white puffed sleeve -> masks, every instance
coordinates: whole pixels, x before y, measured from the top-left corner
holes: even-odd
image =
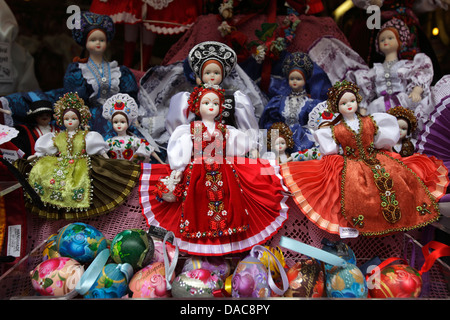
[[[94,131],[89,131],[86,135],[85,139],[86,143],[86,153],[89,155],[94,155],[106,153],[109,149],[108,143],[104,140],[103,136],[99,133]]]
[[[400,133],[397,118],[389,114],[385,113],[375,113],[371,115],[378,127],[378,131],[374,139],[374,147],[377,149],[389,149],[397,143],[400,137]]]
[[[168,161],[172,170],[183,171],[190,161],[193,147],[190,130],[190,126],[191,125],[187,124],[176,127],[169,140],[167,148],[167,153]]]
[[[137,136],[134,140],[135,148],[135,154],[140,157],[146,158],[150,158],[152,153],[155,151],[155,147],[154,147],[150,144],[144,139],[138,139]]]
[[[47,155],[53,155],[57,153],[58,151],[57,147],[54,144],[53,140],[55,136],[54,132],[49,132],[38,138],[35,144],[35,155],[39,157],[41,157]]]
[[[191,123],[190,122],[194,119],[195,115],[188,111],[188,101],[190,94],[189,92],[180,92],[171,97],[169,108],[165,120],[165,127],[170,136],[179,125]]]
[[[227,156],[244,156],[248,152],[253,149],[255,149],[255,142],[252,135],[247,132],[244,132],[235,128],[231,126],[227,126],[227,131],[226,152]]]
[[[323,156],[327,155],[336,154],[339,152],[339,146],[335,141],[333,137],[333,135],[331,127],[324,127],[326,128],[321,128],[317,130],[313,133],[315,141],[316,141],[319,146],[319,149]]]

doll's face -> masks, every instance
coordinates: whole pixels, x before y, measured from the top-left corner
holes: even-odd
[[[400,131],[400,140],[405,138],[407,136],[408,132],[408,122],[403,119],[398,119],[398,123]]]
[[[128,123],[127,119],[124,115],[120,114],[118,114],[113,117],[112,122],[113,128],[115,132],[119,134],[122,133],[126,132],[126,131],[128,128]]]
[[[94,30],[89,36],[86,43],[86,48],[90,54],[98,53],[102,54],[106,51],[107,41],[106,36],[104,32],[100,30]]]
[[[217,85],[219,85],[222,81],[223,76],[222,75],[222,70],[219,64],[214,62],[212,62],[207,65],[207,66],[203,68],[202,75],[202,79],[203,83],[211,83]]]
[[[287,147],[287,145],[285,139],[283,137],[279,137],[275,140],[274,145],[275,151],[278,153],[284,153],[286,151]]]
[[[52,115],[49,113],[45,112],[45,113],[38,114],[35,118],[37,125],[40,126],[44,127],[48,125],[52,119]]]
[[[64,126],[65,126],[67,130],[71,131],[77,129],[79,126],[80,122],[76,113],[72,111],[69,111],[65,113],[63,119]]]
[[[358,109],[358,105],[356,97],[354,93],[350,92],[345,92],[339,101],[338,105],[339,109],[339,113],[343,115],[345,117],[346,115],[350,115],[354,114],[357,110]]]
[[[382,31],[379,37],[379,45],[380,51],[384,53],[385,54],[387,54],[391,52],[397,52],[399,45],[398,41],[393,31],[389,30],[386,30]]]
[[[220,100],[217,94],[213,92],[207,92],[202,98],[200,104],[200,114],[203,120],[204,119],[208,120],[212,120],[219,114],[220,108]]]
[[[290,88],[294,91],[298,91],[303,90],[303,89],[305,85],[305,81],[303,76],[302,73],[296,70],[293,70],[289,75],[288,80]]]

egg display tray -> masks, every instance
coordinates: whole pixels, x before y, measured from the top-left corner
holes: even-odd
[[[27,250],[28,254],[12,267],[5,264],[0,265],[0,300],[34,298],[36,294],[31,284],[30,273],[42,260],[42,251],[45,243],[50,235],[57,233],[59,229],[74,221],[62,220],[46,220],[33,215],[28,215],[28,233]],[[405,258],[415,269],[421,269],[423,258],[420,241],[424,234],[424,230],[417,230],[412,232],[396,234],[378,238],[359,237],[352,239],[342,239],[354,251],[357,261],[357,265],[361,266],[377,255],[381,260],[393,257]],[[147,230],[147,226],[141,212],[138,188],[136,188],[125,202],[119,207],[109,214],[88,219],[81,221],[93,226],[103,233],[107,239],[112,240],[116,234],[126,229],[137,228]],[[325,238],[332,241],[340,240],[338,236],[327,233],[310,222],[299,210],[290,198],[287,203],[290,207],[288,220],[275,236],[264,244],[266,246],[277,247],[282,235],[316,247],[322,247],[321,241]],[[442,259],[438,259],[428,273],[424,273],[422,295],[417,299],[450,299],[450,267]],[[282,248],[286,265],[290,266],[301,259],[306,259],[300,255]],[[246,255],[242,254],[237,256],[229,257],[234,263]],[[187,257],[182,255],[179,260],[177,270]],[[431,227],[424,228],[430,232]]]

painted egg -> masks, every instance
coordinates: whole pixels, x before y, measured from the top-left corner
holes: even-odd
[[[89,299],[97,298],[102,299],[120,298],[126,295],[128,291],[128,283],[130,275],[123,269],[124,264],[117,264],[111,263],[105,265],[102,269],[94,283],[88,291],[84,294],[84,298]]]
[[[45,296],[63,296],[73,291],[84,272],[84,267],[77,261],[71,258],[65,257],[56,257],[43,261],[30,272],[32,285],[38,294]]]
[[[129,284],[129,289],[133,292],[132,297],[135,298],[160,298],[171,297],[171,292],[167,289],[166,278],[165,266],[163,262],[154,262],[135,273]],[[176,274],[173,274],[170,283],[174,280]]]
[[[151,263],[158,262],[164,262],[164,247],[163,240],[159,239],[155,237],[152,237],[152,238],[154,245],[154,252],[152,260],[151,258]],[[174,259],[176,251],[176,249],[173,245],[167,244],[166,245],[166,250],[168,255],[169,261],[169,263]]]
[[[341,241],[335,241],[337,242],[330,241],[326,239],[323,239],[322,242],[323,246],[322,248],[323,250],[333,254],[345,260],[345,261],[354,265],[356,265],[356,257],[352,249],[345,243]],[[328,270],[333,267],[332,266],[332,265],[325,263],[325,269]]]
[[[408,265],[402,264],[393,264],[380,269],[379,278],[372,283],[369,290],[369,294],[371,298],[418,298],[422,289],[422,278],[418,271]]]
[[[366,298],[368,294],[368,290],[365,278],[364,276],[358,267],[348,262],[345,266],[333,266],[328,270],[326,272],[326,293],[328,297],[341,298]]]
[[[276,262],[275,263],[275,258],[266,251],[264,251],[259,258],[259,260],[263,263],[267,270],[268,268],[269,270],[269,263],[270,265],[270,270],[273,278],[276,279],[280,277],[280,271],[278,266]],[[271,252],[281,264],[283,268],[286,266],[283,253],[282,252],[279,247],[275,248],[267,246],[263,247]]]
[[[223,280],[217,275],[205,269],[195,269],[189,271],[183,272],[177,276],[174,280],[172,284],[172,296],[176,298],[210,298],[214,297],[215,292],[219,292],[223,287]]]
[[[53,258],[61,256],[58,251],[56,245],[56,240],[57,234],[52,234],[47,240],[47,241],[43,250],[43,261]]]
[[[107,241],[103,234],[95,228],[87,224],[79,222],[75,222],[63,227],[58,233],[55,241],[56,249],[61,256],[72,258],[82,263],[87,263],[92,261],[96,257],[97,253],[101,251],[107,247]]]
[[[185,262],[183,267],[182,272],[184,272],[196,269],[204,269],[208,270],[217,275],[224,281],[230,275],[231,271],[230,263],[223,257],[215,257],[213,256],[209,257],[205,257],[193,256],[188,258],[187,258]]]
[[[270,296],[270,289],[268,283],[268,273],[266,268],[260,260],[252,256],[249,256],[239,262],[233,274],[232,281],[232,288],[231,293],[232,297],[245,297],[264,298]]]
[[[289,287],[285,294],[286,297],[323,297],[325,292],[325,277],[322,264],[316,260],[312,259],[305,260],[296,263],[286,272],[289,284]]]
[[[111,258],[117,263],[129,263],[133,268],[136,271],[150,264],[154,253],[154,244],[151,236],[143,230],[139,229],[127,229],[117,234],[112,241],[110,249],[111,253]]]

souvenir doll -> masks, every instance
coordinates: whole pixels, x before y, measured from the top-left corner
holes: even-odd
[[[285,59],[283,67],[283,72],[289,84],[291,91],[288,96],[279,95],[271,99],[263,112],[259,121],[260,127],[267,130],[273,123],[280,122],[286,123],[292,129],[295,146],[293,151],[299,151],[310,148],[315,144],[310,132],[306,127],[309,119],[309,114],[312,110],[321,100],[311,99],[305,91],[305,85],[309,78],[313,70],[313,64],[308,55],[302,52],[297,52],[290,55]]]
[[[400,133],[400,137],[398,141],[394,147],[393,145],[393,151],[399,153],[403,157],[405,157],[413,155],[415,150],[415,145],[411,140],[410,135],[416,130],[417,126],[417,121],[412,111],[402,107],[403,106],[397,106],[390,109],[388,113],[396,117],[399,127]]]
[[[369,116],[362,116],[356,111],[361,100],[356,84],[343,80],[330,88],[328,102],[330,111],[338,115],[335,120],[315,131],[314,135],[324,156],[319,160],[300,162],[288,162],[282,166],[282,172],[287,186],[293,194],[295,201],[304,214],[314,223],[328,232],[338,234],[341,226],[355,228],[361,234],[367,236],[385,235],[401,231],[406,231],[425,226],[439,218],[439,208],[437,202],[442,196],[448,183],[447,170],[441,161],[418,153],[403,159],[399,154],[387,151],[398,142],[399,130],[396,118],[388,113],[376,113]],[[338,156],[339,144],[345,152]]]
[[[177,126],[168,143],[168,155],[169,165],[143,164],[141,179],[140,196],[144,215],[149,225],[157,225],[174,232],[180,250],[195,255],[221,255],[248,250],[255,245],[265,241],[275,234],[287,218],[287,207],[282,178],[277,173],[278,167],[273,166],[266,161],[241,157],[251,148],[252,139],[245,133],[215,119],[222,113],[224,98],[223,89],[206,85],[195,89],[189,97],[189,112],[195,113],[201,120]],[[170,189],[175,197],[168,201],[163,200]],[[175,183],[175,188],[170,188],[171,181]]]
[[[71,219],[106,213],[113,209],[122,202],[131,191],[138,179],[139,173],[139,166],[128,161],[108,159],[107,152],[108,146],[101,135],[94,131],[89,131],[84,129],[88,123],[91,115],[83,100],[75,93],[66,93],[54,106],[56,124],[65,129],[59,132],[50,132],[43,135],[36,142],[35,147],[36,153],[25,161],[20,161],[17,166],[21,172],[28,174],[28,181],[40,196],[46,207],[41,210],[30,203],[27,204],[31,211],[48,218],[64,218]]]
[[[103,117],[111,122],[114,130],[118,135],[106,140],[109,146],[108,154],[111,159],[123,159],[136,162],[136,163],[149,162],[151,157],[153,157],[162,163],[153,146],[144,139],[140,138],[128,131],[128,128],[137,120],[138,114],[138,107],[134,99],[127,94],[119,93],[108,99],[103,106]]]
[[[264,155],[263,158],[272,159],[276,159],[280,165],[281,164],[294,159],[290,156],[290,152],[294,146],[294,142],[292,138],[293,134],[290,128],[286,124],[281,122],[277,122],[272,125],[269,129],[267,133],[267,149],[271,151]]]
[[[399,59],[398,54],[403,45],[408,42],[410,34],[405,24],[400,19],[392,19],[382,25],[376,40],[376,48],[384,57],[384,63],[374,63],[373,68],[369,68],[356,52],[336,39],[321,39],[318,44],[311,49],[311,56],[319,57],[318,65],[324,68],[332,82],[340,81],[346,79],[357,84],[360,89],[363,100],[360,106],[362,114],[371,114],[377,112],[387,112],[390,108],[400,105],[413,111],[418,121],[418,129],[420,130],[432,110],[427,100],[430,93],[430,87],[433,76],[433,71],[431,61],[428,56],[422,53],[416,54],[413,60]]]

